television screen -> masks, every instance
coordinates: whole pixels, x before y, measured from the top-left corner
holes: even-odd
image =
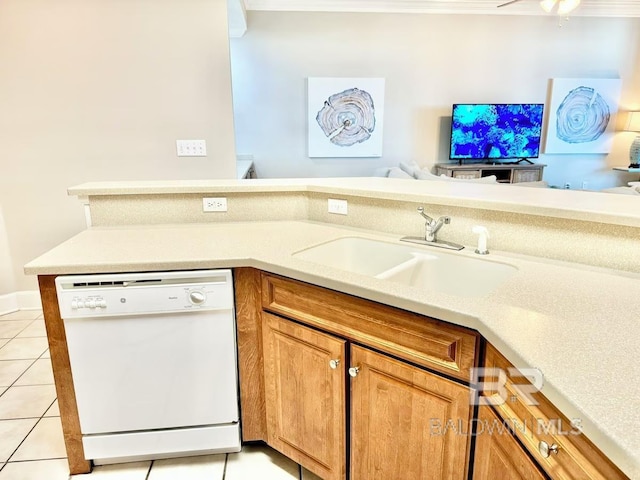
[[[518,159],[537,158],[539,154],[543,115],[543,104],[453,104],[450,158],[459,160]]]

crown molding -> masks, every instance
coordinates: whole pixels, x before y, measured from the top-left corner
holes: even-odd
[[[273,11],[331,12],[390,13],[464,14],[521,15],[556,15],[544,12],[541,8],[538,0],[524,0],[503,8],[496,8],[507,0],[243,0],[247,10]],[[570,16],[611,17],[640,17],[640,0],[582,0],[581,4]]]

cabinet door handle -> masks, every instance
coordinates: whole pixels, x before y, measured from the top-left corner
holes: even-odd
[[[548,458],[551,454],[557,455],[560,448],[557,444],[553,443],[555,444],[550,445],[546,442],[544,441],[540,441],[539,444],[538,449],[539,447],[539,452],[544,458]]]
[[[332,359],[329,361],[329,365],[331,369],[337,369],[340,363],[340,360],[338,359]]]
[[[360,367],[352,367],[348,369],[348,372],[351,377],[356,377],[358,374],[360,370]]]

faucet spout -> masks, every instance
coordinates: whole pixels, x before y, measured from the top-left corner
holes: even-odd
[[[430,245],[455,250],[460,250],[464,248],[463,246],[451,242],[439,241],[436,237],[438,232],[444,224],[449,224],[451,220],[449,216],[442,216],[437,219],[435,219],[424,213],[424,207],[418,207],[417,209],[419,213],[425,220],[425,232],[424,237],[404,237],[400,240],[425,245]]]
[[[435,242],[437,233],[444,224],[450,224],[450,217],[446,216],[442,216],[436,220],[432,220],[425,225],[425,241]]]

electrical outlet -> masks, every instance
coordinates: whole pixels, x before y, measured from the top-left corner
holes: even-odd
[[[343,215],[347,215],[348,211],[348,204],[346,200],[328,199],[328,213],[331,213]]]
[[[203,157],[207,155],[206,150],[206,140],[176,140],[176,144],[177,154],[178,157],[190,156]]]
[[[227,212],[227,197],[206,198],[206,196],[203,200],[203,212]]]
[[[569,182],[565,182],[564,185],[564,189],[571,189],[571,183]]]

